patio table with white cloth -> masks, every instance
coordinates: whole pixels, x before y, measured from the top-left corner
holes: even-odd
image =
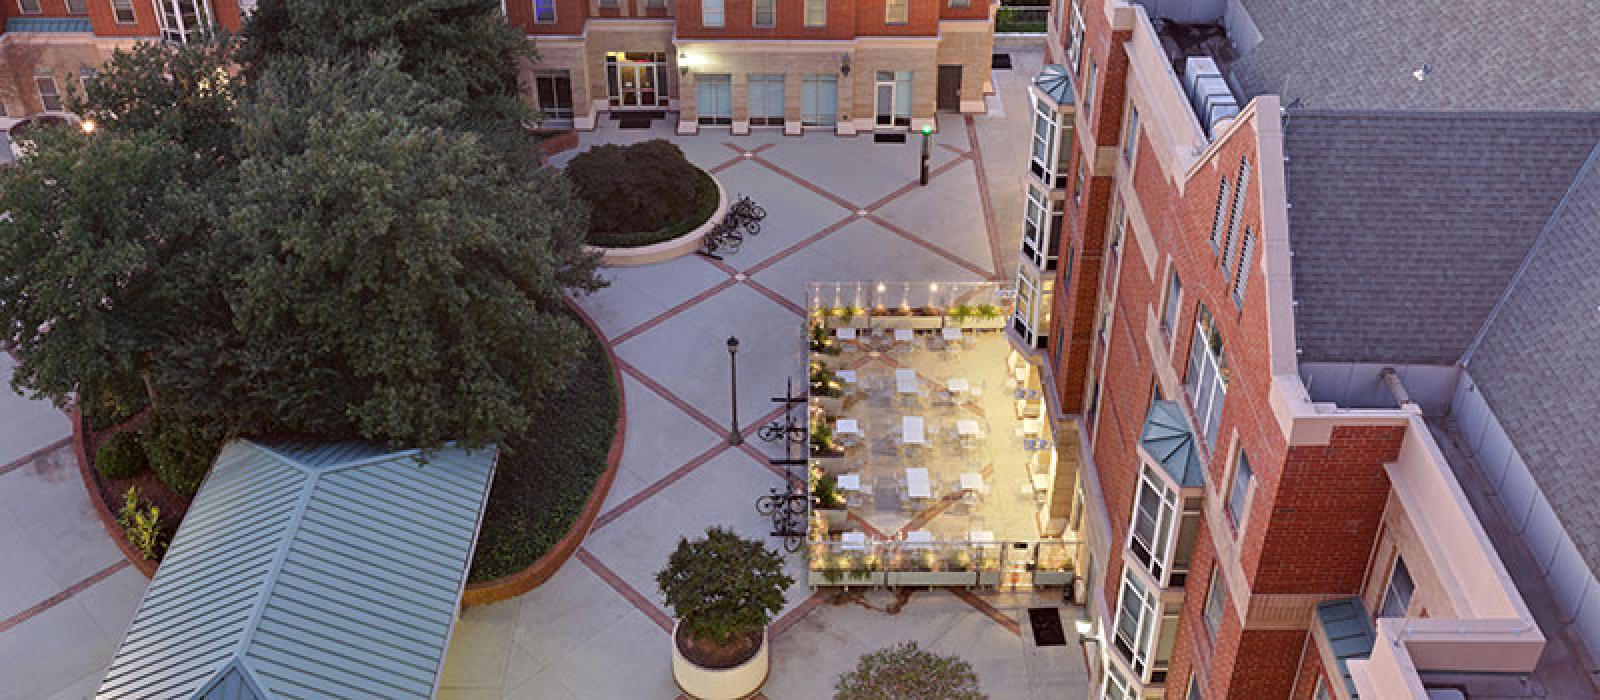
[[[918,392],[918,383],[915,370],[906,368],[895,369],[895,377],[897,393],[904,394],[914,394]]]
[[[994,542],[994,534],[992,531],[984,530],[974,530],[969,532],[969,539],[974,542]]]
[[[837,338],[841,340],[854,340],[857,338],[856,329],[852,327],[844,327],[836,329]]]
[[[962,437],[977,437],[981,432],[979,424],[976,420],[968,419],[958,419],[956,423],[958,435]]]
[[[1045,474],[1035,473],[1031,475],[1031,484],[1035,492],[1043,492],[1049,489],[1049,477]]]
[[[933,540],[932,533],[927,530],[913,530],[906,532],[905,541],[909,543],[931,543]]]
[[[1042,431],[1043,423],[1041,419],[1033,418],[1027,418],[1022,421],[1021,428],[1023,434],[1029,436],[1036,436]]]
[[[946,386],[949,391],[956,394],[962,394],[970,391],[970,384],[969,380],[963,377],[952,377],[947,382]]]
[[[840,418],[836,422],[834,431],[836,435],[862,435],[857,419],[846,419]]]
[[[894,338],[896,342],[904,342],[909,343],[913,342],[915,338],[914,331],[910,329],[899,328],[894,330]]]
[[[857,382],[857,374],[856,370],[839,370],[835,372],[836,377],[838,377],[840,381],[849,384],[853,384]]]
[[[941,334],[944,340],[951,342],[959,342],[963,339],[963,334],[961,329],[957,327],[946,327],[941,330]]]
[[[836,480],[836,484],[839,489],[845,491],[861,491],[860,475],[857,473],[840,474]]]
[[[961,486],[963,490],[976,491],[983,489],[983,478],[980,473],[970,472],[964,472],[960,474]]]
[[[866,538],[865,533],[857,532],[846,532],[841,534],[841,550],[865,550]]]
[[[920,416],[902,416],[901,440],[902,444],[913,444],[920,445],[926,442],[924,417]]]
[[[906,482],[908,495],[912,498],[932,498],[931,484],[928,470],[924,468],[906,468]]]

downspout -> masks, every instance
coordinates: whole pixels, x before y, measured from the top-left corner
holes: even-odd
[[[1400,407],[1404,407],[1408,404],[1415,405],[1415,403],[1410,397],[1395,369],[1391,367],[1385,367],[1380,371],[1379,376],[1385,383]]]

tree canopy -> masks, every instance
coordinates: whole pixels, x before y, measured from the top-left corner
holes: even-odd
[[[489,61],[486,51],[506,52],[503,21],[482,22],[482,1],[332,2],[264,1],[238,49],[247,71],[234,71],[232,39],[190,46],[143,46],[116,56],[74,104],[101,125],[91,136],[74,129],[36,129],[32,155],[0,173],[8,217],[0,218],[0,317],[23,357],[13,385],[64,400],[74,391],[94,405],[130,406],[152,396],[160,415],[208,422],[207,430],[228,434],[363,438],[429,448],[450,440],[481,445],[525,428],[536,402],[565,385],[588,335],[563,308],[563,293],[597,289],[596,258],[582,249],[588,213],[564,178],[504,145],[520,137],[514,109],[500,111],[498,77],[450,84],[457,73]],[[417,53],[438,43],[455,47],[426,60]],[[288,17],[283,33],[267,32],[261,23]],[[440,26],[421,27],[423,10]]]
[[[987,697],[979,690],[977,678],[969,663],[959,658],[942,656],[919,648],[912,640],[860,656],[856,669],[840,675],[835,684],[835,700],[983,700]]]

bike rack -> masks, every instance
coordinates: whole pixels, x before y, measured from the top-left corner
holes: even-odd
[[[783,418],[772,422],[758,431],[758,437],[767,442],[784,441],[785,458],[769,458],[769,464],[785,467],[785,490],[780,494],[777,488],[769,488],[769,494],[757,498],[757,511],[772,518],[771,536],[783,538],[785,551],[792,553],[797,551],[804,545],[808,524],[804,520],[809,500],[808,480],[796,477],[790,467],[809,465],[809,459],[793,457],[794,445],[804,445],[808,437],[805,425],[796,425],[793,414],[794,405],[804,405],[809,401],[806,395],[794,396],[791,377],[786,383],[786,392],[784,397],[773,397],[772,401],[785,404]]]

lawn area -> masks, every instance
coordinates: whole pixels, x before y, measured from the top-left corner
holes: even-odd
[[[534,416],[527,433],[503,444],[469,576],[470,583],[490,580],[521,571],[539,559],[573,526],[601,474],[605,471],[618,415],[619,395],[608,356],[600,340],[591,336],[586,355],[571,382],[562,392],[549,398]]]
[[[695,207],[691,215],[683,219],[671,222],[656,231],[623,233],[590,232],[587,242],[591,245],[614,248],[624,248],[644,246],[676,238],[701,225],[715,213],[719,198],[716,184],[712,177],[703,170],[696,168]]]

